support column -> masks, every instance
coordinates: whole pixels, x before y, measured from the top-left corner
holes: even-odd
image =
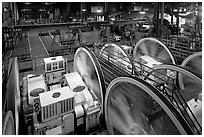
[[[82,1],[80,7],[81,18],[82,20],[82,10],[83,6],[82,5]]]
[[[156,20],[155,27],[156,38],[160,37],[159,36],[159,4],[160,6],[159,2],[157,2],[155,8],[155,13],[156,11],[155,17],[156,15],[155,20],[156,18],[155,22]]]
[[[176,22],[176,26],[179,27],[179,7],[177,7],[177,11]]]
[[[5,48],[6,50],[5,45],[5,41],[4,30],[2,30],[3,34],[2,35],[2,47],[3,55],[6,51]]]
[[[107,2],[105,2],[104,11],[105,15],[104,13],[105,17],[104,15],[104,21],[107,20]]]
[[[171,25],[173,25],[173,13],[172,15],[173,11],[171,11]]]
[[[196,29],[196,33],[198,33],[201,38],[201,32],[202,22],[201,24],[202,18],[202,3],[200,2],[198,2],[198,14],[196,18],[196,25],[197,23]]]
[[[54,17],[55,14],[55,10],[54,12],[55,8],[54,10],[54,4],[53,2],[52,7],[53,19],[54,22],[55,16]]]
[[[67,15],[67,21],[69,21],[70,13],[69,14],[70,10],[70,3],[68,1],[67,5],[68,3],[67,8],[67,12],[66,17]]]
[[[161,27],[159,27],[160,31],[158,32],[160,32],[160,36],[158,37],[161,37],[163,33],[164,29],[163,31],[163,22],[164,8],[164,2],[162,2],[161,5]]]

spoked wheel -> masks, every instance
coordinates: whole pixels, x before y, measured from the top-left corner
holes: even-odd
[[[146,55],[156,60],[165,64],[175,64],[175,59],[173,55],[170,50],[169,50],[167,46],[166,46],[160,41],[154,38],[148,37],[149,38],[144,38],[138,41],[134,49],[133,53],[133,57],[138,61],[139,61],[140,57]]]
[[[200,78],[202,79],[202,52],[198,52],[196,53],[195,53],[189,56],[182,62],[181,66],[192,72]],[[188,81],[190,80],[182,75],[179,75],[179,85],[181,89],[184,89],[186,85],[187,87],[188,85]]]
[[[172,105],[158,90],[146,82],[138,78],[118,77],[111,82],[108,87],[105,99],[105,115],[107,128],[110,134],[152,134],[190,134],[192,133],[188,126],[184,120],[180,115],[176,109]]]
[[[103,112],[103,103],[106,87],[105,88],[105,83],[102,71],[101,72],[101,68],[94,54],[87,49],[80,47],[82,48],[78,48],[75,54],[73,67],[74,71],[79,73],[85,83],[87,87],[97,98],[102,107],[100,114],[104,113]]]
[[[107,60],[114,63],[123,68],[125,68],[126,71],[131,72],[132,64],[130,59],[128,55],[123,48],[113,43],[108,43],[106,44],[102,47],[100,51],[100,55]]]
[[[10,111],[6,112],[6,113],[3,119],[2,128],[2,134],[5,135],[15,135],[16,134],[15,129],[15,127],[13,115],[11,111]]]
[[[169,98],[169,100],[172,100],[175,107],[181,108],[180,110],[185,113],[184,116],[185,116],[189,115],[191,120],[189,122],[189,118],[186,120],[191,124],[192,128],[195,128],[195,135],[196,133],[200,134],[202,127],[202,101],[201,97],[202,93],[202,80],[194,74],[187,70],[179,66],[171,65],[159,65],[154,67],[154,70],[150,72],[146,75],[145,80],[150,81],[156,85],[161,84],[163,84],[166,89],[167,92],[162,92],[168,97],[170,96],[174,98]],[[183,80],[182,82],[180,78],[178,81],[179,76],[185,77],[185,83],[182,89],[180,85],[183,85]],[[157,83],[157,82],[159,78],[160,83]],[[154,78],[154,79],[151,78],[155,77]]]

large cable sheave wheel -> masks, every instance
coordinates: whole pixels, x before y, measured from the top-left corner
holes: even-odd
[[[198,97],[202,92],[202,81],[199,77],[187,70],[181,67],[174,65],[168,65],[162,64],[164,65],[159,65],[154,67],[154,69],[147,74],[145,79],[148,79],[148,77],[153,76],[155,76],[155,74],[158,74],[157,77],[161,81],[166,82],[164,81],[170,80],[171,77],[171,84],[175,84],[176,85],[178,81],[179,87],[177,85],[177,89],[181,91],[180,92],[186,101],[187,101],[193,98],[198,98]],[[187,83],[185,87],[183,88],[180,87],[181,84],[183,84],[183,81],[181,81],[177,80],[179,75],[185,76]],[[168,82],[167,84],[169,84]],[[172,83],[173,82],[175,83]]]
[[[6,106],[3,106],[3,111],[8,112],[6,115],[8,115],[9,118],[4,122],[10,122],[8,123],[3,123],[9,127],[5,127],[5,134],[9,133],[10,134],[14,133],[18,135],[19,133],[19,124],[20,106],[20,90],[19,73],[18,62],[17,57],[15,57],[10,59],[10,66],[8,70],[8,80],[6,88],[6,97],[5,95],[6,101]],[[9,131],[7,130],[12,130],[11,129],[15,131]],[[11,117],[12,114],[12,118]],[[14,123],[14,127],[13,125]],[[6,117],[7,119],[7,116]],[[12,123],[11,121],[12,120]]]
[[[115,64],[120,67],[126,71],[130,73],[132,70],[132,63],[128,55],[123,48],[118,45],[117,45],[113,43],[108,43],[106,44],[101,48],[100,53],[101,56],[110,62],[114,63]]]
[[[81,47],[77,49],[77,50],[74,57],[74,62],[73,67],[74,71],[79,73],[86,85],[90,92],[92,92],[97,98],[102,107],[100,113],[101,114],[103,114],[103,103],[105,94],[106,86],[105,88],[105,83],[102,71],[101,72],[101,68],[94,54],[87,49],[88,48]]]
[[[140,40],[137,42],[135,47],[133,51],[133,56],[138,62],[140,58],[140,57],[146,55],[158,61],[163,63],[164,64],[176,64],[175,61],[175,59],[173,55],[167,46],[166,46],[160,41],[154,38],[148,37],[149,38],[144,38]]]
[[[139,134],[137,135],[144,134],[157,134],[161,135],[164,134],[168,135],[173,134],[192,134],[191,130],[179,113],[171,103],[155,88],[146,82],[138,78],[118,77],[109,84],[105,98],[105,115],[107,128],[110,134]]]
[[[195,129],[194,134],[200,134],[202,130],[202,100],[200,96],[202,95],[202,81],[199,77],[187,70],[179,66],[173,65],[159,65],[154,67],[154,70],[153,70],[146,75],[145,80],[158,88],[162,88],[162,93],[170,100],[171,100],[175,107],[179,109],[182,114],[186,119],[191,126],[192,129]],[[183,85],[183,81],[179,80],[179,76],[185,77],[185,85],[182,89],[180,85]]]
[[[15,125],[13,115],[11,111],[10,111],[6,112],[6,113],[3,119],[2,128],[2,135],[15,135],[16,134],[15,129]]]
[[[15,120],[16,130],[16,134],[19,134],[19,125],[20,127],[19,123],[20,107],[20,100],[21,102],[20,95],[20,87],[19,74],[19,70],[17,57],[15,57],[15,66],[14,75],[16,76],[11,78],[13,79],[15,78],[16,83],[14,83],[15,85],[15,92],[16,90],[15,97]]]
[[[202,79],[202,52],[199,52],[195,53],[189,56],[182,62],[181,66],[185,68],[193,73],[197,76]],[[179,75],[179,85],[181,89],[184,89],[188,82],[188,79],[181,75]]]

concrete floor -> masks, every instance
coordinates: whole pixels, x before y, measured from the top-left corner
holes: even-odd
[[[59,50],[64,48],[66,47],[59,46],[57,42],[53,43],[56,44],[52,48],[53,40],[51,36],[45,36],[39,37],[38,34],[40,32],[51,32],[51,30],[58,29],[60,29],[61,33],[64,34],[68,31],[68,28],[66,27],[60,27],[56,28],[49,28],[39,29],[33,29],[27,32],[28,36],[27,40],[28,42],[24,44],[30,49],[30,52],[32,61],[22,62],[19,63],[20,70],[24,70],[22,71],[24,72],[20,73],[20,80],[28,74],[42,74],[43,72],[43,58],[48,57],[50,56],[50,52],[54,47],[54,50],[59,49]],[[99,40],[98,33],[98,31],[95,31],[91,32],[82,32],[82,40],[85,42],[95,42]],[[70,54],[70,55],[66,53],[65,58],[68,60],[67,65],[67,71],[69,72],[73,72],[73,55]],[[17,51],[17,53],[21,54],[20,51]],[[75,46],[77,45],[72,45]]]

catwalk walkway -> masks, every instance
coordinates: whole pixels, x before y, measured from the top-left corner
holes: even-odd
[[[44,44],[40,38],[39,37],[37,33],[37,31],[28,31],[28,36],[29,44],[31,51],[31,55],[33,62],[33,69],[37,75],[39,72],[39,74],[43,72],[43,58],[45,57],[49,57],[49,54]]]
[[[36,31],[28,31],[29,43],[30,45],[32,58],[42,56],[46,56],[50,53],[48,53],[46,48],[45,47],[45,46],[40,39]]]

